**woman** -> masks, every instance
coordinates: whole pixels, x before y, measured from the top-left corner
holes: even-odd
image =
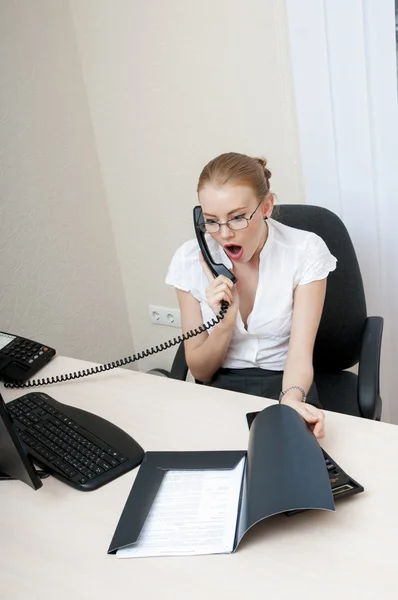
[[[278,399],[298,411],[308,424],[317,438],[324,437],[324,418],[313,381],[313,348],[324,304],[327,274],[336,268],[336,261],[321,238],[315,234],[286,226],[272,218],[274,199],[269,183],[271,175],[265,160],[236,153],[227,153],[219,156],[208,163],[200,174],[197,190],[204,217],[210,251],[215,261],[226,265],[238,279],[235,285],[225,276],[214,278],[201,254],[196,240],[187,241],[175,252],[165,281],[177,289],[183,331],[193,330],[219,313],[223,299],[230,304],[223,320],[209,330],[185,341],[185,353],[188,366],[194,378],[213,386]]]

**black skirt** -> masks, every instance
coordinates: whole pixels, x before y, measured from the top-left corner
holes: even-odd
[[[228,368],[221,368],[215,374],[212,379],[207,385],[232,391],[278,400],[282,387],[283,371],[274,371],[257,368],[234,369]],[[313,382],[307,396],[307,402],[321,409],[322,407],[319,401],[315,383]]]

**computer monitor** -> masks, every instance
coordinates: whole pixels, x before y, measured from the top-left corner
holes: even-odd
[[[5,479],[17,479],[27,484],[35,490],[39,489],[43,484],[30,458],[27,454],[17,433],[14,427],[11,417],[8,412],[5,404],[0,393],[0,485],[6,485]]]

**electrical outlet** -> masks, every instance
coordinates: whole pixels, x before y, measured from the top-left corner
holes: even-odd
[[[164,307],[159,306],[149,305],[149,311],[150,321],[154,324],[169,326],[179,328],[181,328],[181,322],[180,311],[179,309]]]

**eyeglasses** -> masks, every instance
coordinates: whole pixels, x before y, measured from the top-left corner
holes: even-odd
[[[250,222],[260,205],[263,200],[260,201],[256,208],[250,216],[251,217],[246,217],[243,215],[238,215],[229,220],[224,223],[209,219],[199,224],[201,231],[205,233],[206,232],[212,234],[218,233],[222,225],[226,225],[232,230],[242,230],[248,227]]]

